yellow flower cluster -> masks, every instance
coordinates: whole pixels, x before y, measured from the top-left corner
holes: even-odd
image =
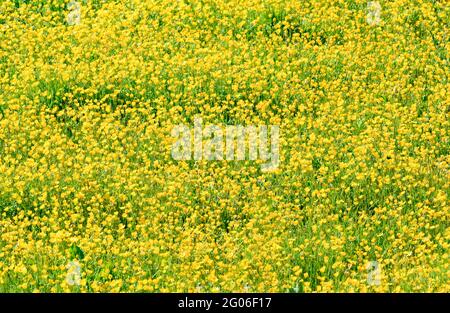
[[[382,12],[368,12],[367,0],[317,0],[79,0],[77,6],[65,0],[5,0],[0,2],[0,292],[138,292],[232,292],[449,292],[450,186],[450,6],[448,0],[380,1],[375,7]],[[208,125],[280,125],[280,168],[262,173],[259,160],[227,161],[173,160],[171,130],[180,123],[191,125],[197,115]],[[68,274],[68,266],[76,265],[76,271]]]

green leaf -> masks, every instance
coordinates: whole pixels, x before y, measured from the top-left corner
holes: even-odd
[[[71,259],[75,259],[82,260],[84,257],[84,253],[82,249],[76,245],[74,244],[72,244],[71,248],[70,246],[70,251]]]

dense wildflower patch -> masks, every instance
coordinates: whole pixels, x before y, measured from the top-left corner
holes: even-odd
[[[176,291],[229,292],[402,292],[449,291],[450,103],[450,6],[448,0],[381,1],[376,5],[360,0],[343,1],[231,0],[81,0],[75,5],[63,0],[6,0],[0,2],[0,291],[75,292],[172,292]],[[280,161],[277,169],[263,173],[259,160],[226,161],[173,160],[171,130],[178,124],[191,125],[197,116],[207,125],[278,125],[280,130]],[[368,281],[368,263],[377,265],[378,282]]]

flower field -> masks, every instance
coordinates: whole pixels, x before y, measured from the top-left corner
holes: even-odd
[[[0,2],[0,292],[450,292],[450,3],[446,0],[401,0],[370,2],[359,0],[83,0],[4,0]],[[172,158],[173,128],[180,124],[191,126],[200,117],[205,125],[277,125],[279,129],[279,166],[263,172],[260,160],[179,160]]]

